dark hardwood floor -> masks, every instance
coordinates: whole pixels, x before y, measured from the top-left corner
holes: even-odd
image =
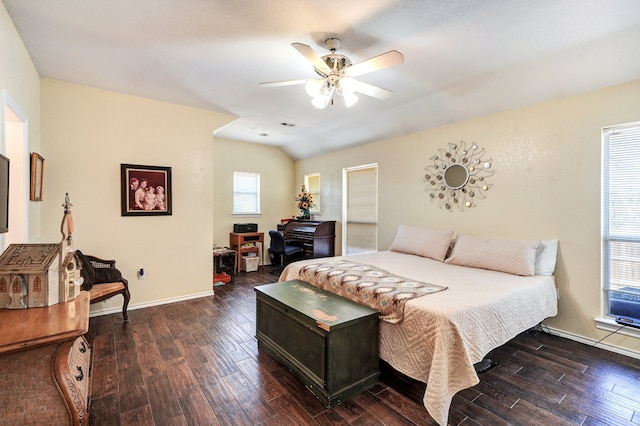
[[[333,409],[327,409],[289,372],[268,355],[259,352],[255,338],[255,285],[277,281],[267,270],[263,272],[239,273],[234,283],[215,288],[215,296],[130,311],[130,322],[124,322],[120,313],[91,318],[88,336],[93,348],[93,358],[90,421],[93,425],[435,425],[416,396],[424,386],[385,372],[376,386]],[[640,361],[544,333],[523,333],[489,355],[500,364],[480,376],[481,381],[477,386],[460,392],[454,397],[449,416],[450,424],[479,425],[640,425]]]

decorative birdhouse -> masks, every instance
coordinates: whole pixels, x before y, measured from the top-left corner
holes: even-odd
[[[61,266],[61,287],[60,302],[66,302],[78,296],[81,289],[80,286],[83,280],[80,275],[80,273],[74,253],[75,252],[67,252]]]
[[[70,299],[67,287],[61,279],[60,266],[60,256],[61,250],[59,242],[52,244],[11,244],[0,257],[0,308],[19,309],[50,306]]]

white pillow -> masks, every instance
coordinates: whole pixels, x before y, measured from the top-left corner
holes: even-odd
[[[537,252],[535,267],[535,275],[541,275],[550,276],[554,274],[556,263],[557,251],[558,239],[552,240],[543,240]]]
[[[440,261],[444,261],[453,233],[452,229],[447,231],[426,229],[400,225],[397,232],[396,238],[390,248],[390,251],[412,254]]]
[[[537,240],[490,239],[465,235],[458,235],[450,257],[446,258],[445,263],[492,270],[525,276],[533,276],[535,271],[536,254],[541,242]]]

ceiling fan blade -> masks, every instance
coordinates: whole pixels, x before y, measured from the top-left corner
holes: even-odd
[[[392,50],[351,66],[344,68],[344,75],[354,77],[397,65],[402,64],[404,60],[403,54],[395,50]]]
[[[353,83],[354,90],[360,93],[382,100],[387,99],[392,96],[393,92],[389,90],[379,87],[365,83],[355,80]]]
[[[318,54],[318,53],[309,46],[301,43],[292,43],[292,46],[297,50],[317,69],[325,73],[326,74],[330,74],[331,70]]]
[[[304,84],[308,82],[308,79],[303,79],[301,80],[289,80],[283,81],[269,82],[265,82],[259,83],[260,86],[269,87],[276,87],[293,85]]]

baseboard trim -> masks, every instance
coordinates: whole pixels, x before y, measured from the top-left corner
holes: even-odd
[[[149,302],[134,304],[129,304],[128,311],[130,311],[150,307],[173,303],[183,301],[205,297],[209,296],[213,296],[213,292],[209,291],[206,292],[198,293],[170,298],[157,300]],[[100,310],[91,311],[88,317],[93,317],[122,312],[122,307],[116,307],[112,308],[108,308]]]
[[[620,354],[631,357],[631,358],[640,359],[640,352],[595,340],[564,331],[552,328],[545,325],[544,327],[552,334],[588,345],[593,346],[612,352]]]

